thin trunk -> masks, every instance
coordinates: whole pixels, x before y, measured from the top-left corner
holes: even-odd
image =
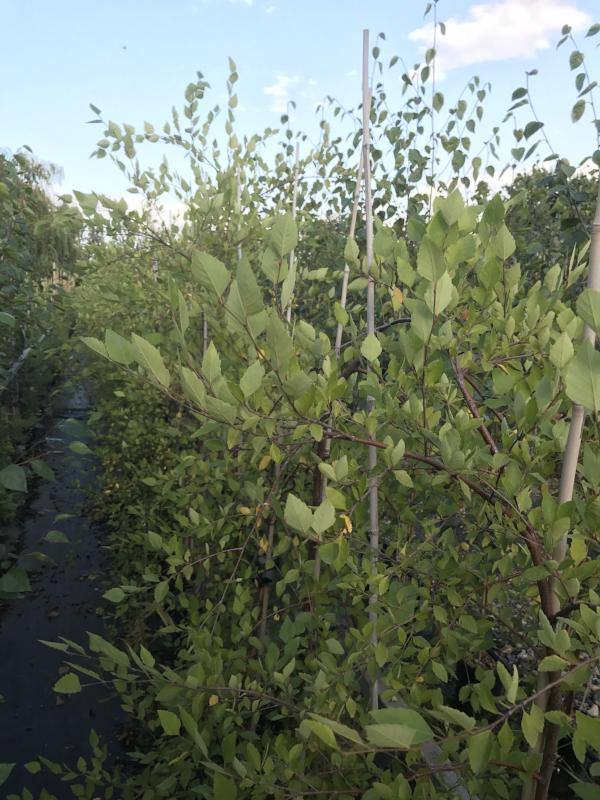
[[[366,266],[369,273],[367,291],[367,335],[375,335],[375,283],[370,271],[373,261],[373,231],[370,156],[370,118],[371,96],[368,71],[369,61],[369,31],[365,29],[363,35],[362,99],[363,105],[363,162],[365,195],[366,253]],[[375,472],[377,464],[377,449],[371,444],[368,449],[370,546],[371,554],[372,574],[376,575],[379,546],[378,484]],[[378,644],[377,623],[377,612],[374,606],[377,602],[377,595],[374,591],[370,598],[369,618],[372,626],[371,643],[374,650]],[[371,708],[377,710],[379,703],[378,679],[374,678],[371,688]],[[367,412],[371,413],[375,407],[375,399],[371,396],[367,396]],[[370,438],[375,439],[375,432],[371,432]]]
[[[297,204],[298,182],[299,156],[299,142],[296,146],[292,194],[292,219],[296,219]],[[286,309],[286,319],[288,323],[291,323],[292,306],[293,292]],[[289,255],[289,271],[291,272],[295,265],[295,248],[293,248]]]
[[[266,582],[263,586],[262,593],[262,601],[261,618],[259,630],[259,639],[264,640],[266,635],[270,594],[270,583]],[[275,530],[277,521],[274,511],[270,515],[267,539],[267,549],[265,553],[265,571],[268,572],[268,564],[272,557],[272,551],[273,547]],[[277,485],[279,481],[281,467],[279,463],[275,463],[274,480]]]
[[[559,504],[572,501],[586,412],[584,407],[574,403],[572,407],[571,421],[563,459],[559,488]],[[523,799],[547,800],[556,757],[559,728],[546,721],[543,733],[538,741],[536,751],[542,753],[542,764],[540,772],[540,779],[535,785],[532,780],[525,788]],[[588,288],[600,292],[600,184],[594,219],[591,230],[591,241],[589,255]],[[563,691],[559,685],[552,692],[542,695],[541,707],[543,711],[563,710]],[[560,598],[555,577],[549,577],[552,616],[557,615],[560,610]],[[555,545],[552,558],[560,564],[566,558],[568,546],[568,534]],[[595,344],[596,336],[595,331],[586,324],[583,333],[583,340]],[[559,675],[555,673],[544,674],[544,680],[549,683],[555,681]]]

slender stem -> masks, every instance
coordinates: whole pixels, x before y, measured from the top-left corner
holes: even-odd
[[[298,183],[299,161],[299,143],[296,143],[295,159],[292,194],[292,218],[296,220],[297,205]],[[295,268],[295,248],[292,249],[289,255],[289,272],[292,273]],[[293,293],[290,297],[286,310],[286,321],[291,324],[292,305]]]
[[[586,412],[583,406],[573,403],[570,426],[563,458],[559,488],[559,505],[571,501],[573,496]],[[542,753],[542,765],[539,782],[530,781],[524,789],[522,800],[547,800],[556,755],[558,738],[556,727],[547,721],[534,750]],[[589,257],[588,288],[600,292],[600,183],[599,185],[595,216],[592,224]],[[563,702],[563,692],[559,686],[555,691],[542,695],[539,705],[543,711],[561,710]],[[551,576],[549,581],[551,612],[555,619],[560,609],[560,600],[556,579]],[[566,557],[568,545],[568,534],[561,538],[555,547],[552,556],[559,565]],[[583,333],[583,342],[587,341],[594,345],[596,337],[594,330],[586,324]],[[552,680],[554,673],[541,676],[540,682]]]
[[[369,273],[367,291],[367,335],[375,335],[375,282],[371,272],[373,261],[373,228],[370,155],[370,120],[371,94],[368,71],[369,57],[369,31],[365,29],[363,33],[363,60],[362,83],[363,121],[363,156],[362,160],[364,177],[366,241],[366,266]],[[379,545],[378,481],[375,473],[377,465],[377,449],[371,445],[368,449],[369,493],[369,515],[371,562],[371,573],[376,576]],[[378,593],[372,592],[370,599],[369,619],[372,627],[370,641],[374,650],[378,643],[376,602]],[[377,678],[372,682],[370,704],[372,709],[377,709],[379,704],[379,682]],[[375,408],[375,400],[370,394],[367,398],[367,413],[372,413]],[[374,431],[370,438],[375,438]]]

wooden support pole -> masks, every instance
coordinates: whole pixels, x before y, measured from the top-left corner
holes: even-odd
[[[362,162],[364,177],[366,244],[366,264],[368,272],[367,301],[367,335],[375,335],[375,283],[371,271],[373,260],[373,228],[370,153],[370,121],[371,93],[369,83],[369,31],[365,29],[363,33],[362,97],[363,109],[363,155]],[[372,575],[376,575],[379,550],[378,482],[375,473],[377,465],[377,448],[371,444],[368,449],[369,495],[369,540],[371,555],[371,565]],[[370,641],[374,651],[378,643],[377,621],[378,617],[375,606],[378,599],[375,591],[370,596],[369,618],[372,626]],[[376,677],[371,685],[370,700],[371,709],[377,709],[379,705],[378,679]],[[375,407],[375,399],[371,396],[367,396],[367,413],[371,413]],[[375,439],[375,432],[371,432],[370,438]]]

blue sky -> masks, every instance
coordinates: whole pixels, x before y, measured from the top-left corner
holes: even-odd
[[[60,191],[81,190],[121,194],[125,188],[118,172],[108,161],[88,158],[102,132],[99,126],[85,124],[90,117],[89,102],[101,107],[104,117],[138,126],[145,120],[161,124],[168,116],[172,105],[179,105],[186,85],[200,69],[212,85],[211,103],[222,98],[229,55],[238,65],[239,124],[246,133],[277,125],[281,109],[289,98],[297,101],[296,124],[304,130],[316,131],[315,104],[329,93],[351,107],[360,101],[361,29],[386,32],[385,57],[398,53],[411,66],[429,40],[422,4],[400,0],[102,0],[0,0],[0,22],[3,32],[0,67],[3,78],[0,93],[0,148],[14,151],[27,143],[40,159],[54,162],[65,171]],[[538,113],[544,119],[555,149],[575,161],[595,148],[593,130],[584,119],[574,128],[568,118],[575,95],[567,62],[568,50],[554,50],[563,22],[572,22],[581,42],[590,23],[600,20],[599,0],[481,0],[477,5],[465,0],[438,0],[439,19],[448,21],[446,38],[440,40],[440,88],[451,101],[473,73],[492,83],[493,91],[485,113],[489,124],[499,121],[526,69],[539,68],[534,86]],[[600,36],[587,40],[592,78],[600,79]],[[388,83],[391,98],[400,87],[396,72]]]

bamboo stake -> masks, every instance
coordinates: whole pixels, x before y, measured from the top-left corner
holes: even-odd
[[[559,505],[571,501],[573,496],[586,412],[583,406],[573,403],[568,436],[563,458],[559,487]],[[558,727],[545,722],[544,730],[538,739],[534,752],[542,752],[542,765],[540,771],[540,780],[535,782],[531,779],[526,783],[522,795],[522,800],[547,800],[556,756],[558,740]],[[591,229],[591,237],[587,288],[600,292],[600,182],[595,213]],[[541,696],[538,704],[542,710],[560,710],[562,694],[559,686],[551,693],[547,692]],[[556,615],[560,609],[560,601],[555,576],[549,576],[549,588],[552,615]],[[555,546],[552,557],[559,564],[566,558],[568,545],[568,535],[564,535]],[[585,323],[582,340],[595,345],[596,337],[595,331]],[[545,673],[540,676],[542,687],[555,679],[555,673]]]
[[[353,200],[349,232],[349,238],[354,239],[359,204],[362,175],[362,151],[360,154]],[[315,489],[313,495],[313,505],[318,506],[324,499],[327,486],[327,477],[317,470],[315,474]],[[326,435],[322,441],[322,445],[319,455],[322,461],[328,460],[331,450],[332,436],[331,429],[332,417],[330,413],[328,422]],[[344,268],[340,296],[340,306],[345,309],[347,301],[347,290],[349,281],[350,269],[349,265],[346,261]],[[336,332],[336,336],[334,348],[335,355],[338,360],[341,352],[341,345],[344,327],[342,323],[338,321]],[[314,576],[316,581],[320,579],[321,561],[318,545],[315,549]]]
[[[367,291],[367,335],[375,334],[375,285],[371,270],[373,259],[373,228],[370,161],[370,118],[371,96],[368,71],[369,61],[369,32],[366,28],[363,32],[363,59],[362,82],[363,118],[363,162],[365,199],[366,249],[366,266],[369,273]],[[376,575],[379,546],[378,483],[375,474],[377,463],[377,449],[371,444],[368,449],[369,489],[369,507],[371,566],[372,574]],[[371,643],[374,650],[378,643],[377,624],[377,612],[374,607],[378,595],[374,592],[370,598],[369,618],[372,625]],[[370,697],[371,709],[377,709],[379,704],[378,678],[372,682]],[[371,396],[367,396],[367,413],[375,409],[375,399]],[[371,439],[375,438],[375,431],[369,435]]]
[[[237,221],[237,232],[238,236],[237,247],[237,260],[239,265],[242,258],[242,245],[240,236],[241,230],[241,190],[240,169],[238,165],[236,169],[236,199]]]
[[[292,219],[296,219],[297,204],[298,182],[299,158],[299,144],[297,141],[296,145],[292,195]],[[291,273],[295,265],[295,248],[292,249],[289,255],[289,272]],[[288,323],[291,323],[292,304],[293,292],[286,309],[286,319]]]

